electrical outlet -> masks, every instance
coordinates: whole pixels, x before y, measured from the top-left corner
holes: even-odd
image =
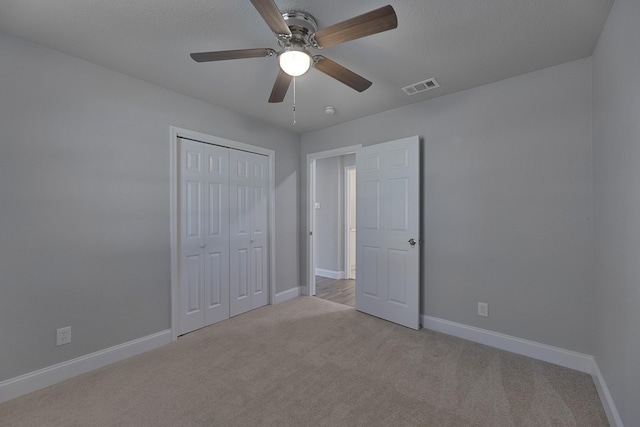
[[[71,327],[70,326],[66,327],[57,329],[56,334],[56,346],[59,346],[67,344],[71,342]]]
[[[478,302],[478,314],[479,316],[488,317],[488,303]]]

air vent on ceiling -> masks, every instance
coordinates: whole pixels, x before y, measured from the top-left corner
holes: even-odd
[[[408,95],[413,95],[432,89],[440,87],[435,78],[431,78],[405,87],[401,89]]]

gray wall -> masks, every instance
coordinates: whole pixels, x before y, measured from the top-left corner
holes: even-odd
[[[636,0],[616,0],[593,56],[594,136],[593,140],[595,187],[595,256],[596,260],[594,354],[625,425],[640,426],[640,280],[640,87],[638,80],[640,73],[640,3]]]
[[[0,34],[0,273],[0,381],[170,328],[169,129],[172,125],[276,150],[276,239],[277,291],[298,286],[298,198],[299,136],[213,106],[42,47]],[[72,325],[72,344],[55,347],[55,328]]]
[[[394,110],[302,135],[301,161],[310,153],[360,143],[368,145],[419,134],[423,143],[424,191],[423,210],[424,240],[422,258],[423,278],[421,311],[425,314],[580,352],[591,353],[592,289],[593,282],[592,243],[591,60],[584,59]],[[477,317],[477,301],[489,302],[490,318]],[[301,185],[301,201],[306,200],[306,179],[303,175]],[[302,203],[301,218],[306,218],[306,205]],[[307,258],[301,255],[302,269]]]

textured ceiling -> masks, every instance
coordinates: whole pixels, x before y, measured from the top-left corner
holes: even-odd
[[[190,59],[189,52],[253,48],[278,48],[275,37],[248,0],[64,0],[0,0],[0,31],[27,39],[123,73],[293,131],[305,132],[551,66],[591,55],[613,0],[351,0],[275,0],[281,10],[302,10],[312,14],[322,28],[388,4],[395,7],[399,28],[325,49],[320,53],[372,81],[373,86],[361,94],[315,70],[297,79],[297,125],[292,125],[293,86],[282,104],[267,104],[278,69],[276,58],[262,58],[198,64]],[[400,89],[405,86],[434,76],[442,87],[409,97]],[[328,104],[335,106],[336,114],[330,117],[323,112]]]

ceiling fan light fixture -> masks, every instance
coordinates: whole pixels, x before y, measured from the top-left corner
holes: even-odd
[[[311,66],[312,62],[311,55],[303,47],[293,46],[288,48],[279,54],[279,64],[281,69],[290,76],[296,77],[305,74]]]

